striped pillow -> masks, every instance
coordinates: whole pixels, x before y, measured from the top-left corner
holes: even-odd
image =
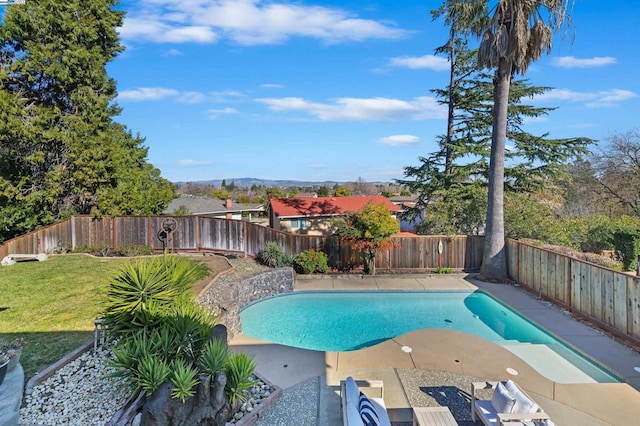
[[[380,426],[380,422],[374,406],[371,400],[367,396],[360,392],[359,403],[359,410],[361,418],[363,422],[364,426]]]

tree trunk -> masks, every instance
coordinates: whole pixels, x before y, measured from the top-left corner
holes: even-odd
[[[375,252],[369,251],[365,251],[364,254],[364,274],[367,275],[375,275],[376,271],[375,270]]]
[[[501,59],[494,80],[494,99],[493,122],[488,189],[488,199],[483,258],[480,275],[483,280],[494,282],[506,282],[507,277],[505,251],[504,214],[504,185],[505,149],[509,92],[511,77],[512,64],[504,59]]]

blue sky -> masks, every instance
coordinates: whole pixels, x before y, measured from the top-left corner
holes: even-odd
[[[150,160],[171,182],[247,177],[323,181],[389,181],[403,177],[403,167],[420,163],[418,158],[436,150],[436,136],[446,131],[446,113],[429,90],[447,86],[448,66],[444,58],[432,56],[435,48],[446,41],[447,30],[442,21],[432,21],[429,11],[441,5],[439,1],[392,0],[388,1],[254,0],[141,0],[121,2],[127,14],[120,32],[126,51],[108,65],[108,72],[118,82],[118,103],[124,110],[117,120],[145,138]],[[551,54],[531,65],[525,77],[533,84],[555,88],[531,103],[559,108],[547,117],[527,124],[526,130],[536,134],[549,132],[551,137],[584,136],[600,140],[639,127],[640,96],[639,67],[640,2],[625,0],[577,0],[573,12],[573,38],[556,36]]]

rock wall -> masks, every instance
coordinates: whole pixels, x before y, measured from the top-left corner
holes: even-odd
[[[218,321],[227,327],[229,339],[242,332],[240,321],[240,310],[245,306],[259,299],[279,294],[292,292],[295,278],[295,271],[291,268],[279,268],[240,279],[239,281],[221,280],[210,287],[200,298],[200,303],[211,308],[214,313],[219,317]]]

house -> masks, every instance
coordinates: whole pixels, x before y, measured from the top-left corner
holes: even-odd
[[[404,196],[396,195],[388,198],[390,201],[402,208],[402,212],[411,209],[415,209],[417,205],[417,197],[413,195],[411,196]],[[420,208],[418,213],[416,217],[412,220],[402,219],[400,222],[400,227],[401,231],[406,231],[410,232],[414,231],[416,225],[424,220],[424,209]]]
[[[335,217],[344,215],[361,210],[370,201],[385,204],[393,215],[401,211],[401,207],[397,206],[384,196],[372,196],[323,197],[311,198],[270,198],[269,219],[269,226],[274,229],[292,233],[311,235],[331,235],[333,232],[330,221]]]
[[[230,199],[225,200],[204,196],[199,196],[187,195],[172,200],[162,214],[171,215],[182,210],[182,214],[207,216],[210,217],[240,220],[244,218],[250,221],[255,217],[264,212],[264,206],[261,204],[243,204],[235,203]]]

